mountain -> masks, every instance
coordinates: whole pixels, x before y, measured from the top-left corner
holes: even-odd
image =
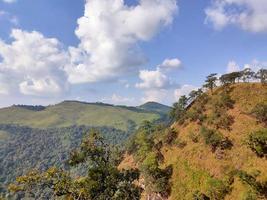
[[[155,102],[148,102],[144,104],[139,106],[138,108],[143,109],[141,110],[156,112],[162,114],[168,114],[170,112],[171,108],[171,107]]]
[[[137,127],[142,121],[147,120],[151,121],[160,119],[161,113],[154,111],[150,109],[141,109],[133,107],[120,106],[116,106],[107,104],[99,103],[89,103],[74,101],[64,101],[64,102],[51,106],[46,107],[36,106],[37,107],[31,106],[16,105],[11,107],[0,109],[0,124],[13,124],[27,126],[35,128],[45,128],[66,127],[74,125],[97,126],[102,126],[111,127],[125,131],[127,130],[129,123],[134,123]]]
[[[1,183],[6,184],[33,168],[44,170],[51,166],[59,166],[65,168],[65,162],[70,152],[80,144],[82,139],[89,130],[94,129],[99,130],[102,134],[111,144],[122,145],[134,132],[144,120],[153,121],[160,121],[164,116],[160,113],[149,109],[145,110],[137,107],[117,106],[100,103],[90,103],[75,101],[65,101],[58,104],[45,107],[41,106],[16,105],[9,107],[0,109],[0,194],[1,192]]]
[[[144,139],[140,143],[140,138],[146,138],[141,130],[132,141],[132,147],[127,151],[131,154],[126,154],[120,168],[135,168],[139,166],[139,169],[146,170],[140,184],[148,184],[147,189],[145,189],[144,196],[148,195],[153,196],[151,190],[159,193],[166,199],[166,191],[168,191],[168,199],[173,200],[187,200],[194,199],[221,200],[225,199],[230,200],[267,199],[267,129],[267,86],[259,83],[239,83],[228,86],[218,87],[212,92],[209,91],[198,96],[188,108],[183,112],[177,109],[175,121],[171,126],[161,131],[156,130],[153,136],[147,136],[148,140]],[[169,188],[167,187],[166,178],[166,169],[172,168],[169,179]],[[151,145],[151,139],[155,144],[147,151],[149,145]],[[153,176],[147,176],[152,171]],[[133,149],[136,145],[139,149]],[[151,186],[153,180],[155,184]]]

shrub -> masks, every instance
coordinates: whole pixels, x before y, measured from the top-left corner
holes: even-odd
[[[192,132],[190,132],[188,136],[189,136],[189,137],[194,143],[198,143],[199,141],[199,135]]]
[[[176,142],[177,147],[181,149],[183,149],[187,144],[187,142],[185,141],[183,141],[179,139],[177,139]]]
[[[253,151],[260,157],[267,157],[267,129],[263,129],[256,132],[251,133],[249,136],[247,144],[252,150]]]
[[[204,194],[199,191],[195,191],[197,192],[194,192],[193,196],[193,200],[210,200],[210,198]]]
[[[220,144],[220,148],[223,150],[230,149],[233,147],[233,144],[231,140],[227,137],[226,138],[222,140]]]
[[[206,119],[206,115],[204,114],[203,113],[202,109],[199,107],[192,107],[192,110],[191,108],[188,112],[187,110],[186,117],[186,118],[192,121],[199,121],[200,123],[200,124]]]
[[[204,127],[202,127],[200,132],[203,137],[206,144],[211,146],[212,148],[213,153],[215,151],[217,147],[219,147],[224,138],[223,139],[223,135],[219,132],[209,129],[208,129]]]
[[[252,111],[252,113],[259,121],[264,123],[267,124],[267,104],[265,104],[261,103],[261,104],[256,105]]]
[[[208,196],[211,198],[209,199],[219,200],[223,200],[225,197],[230,191],[230,186],[226,183],[224,181],[217,179],[213,178],[208,181],[207,197]]]
[[[256,193],[254,192],[256,191],[250,190],[248,191],[246,191],[242,196],[242,200],[257,200],[258,198]]]
[[[260,196],[267,198],[267,181],[263,182],[256,181],[258,176],[261,172],[257,171],[259,172],[255,174],[248,174],[247,172],[243,171],[239,171],[238,175],[239,175],[240,180],[244,183],[249,185],[251,188],[253,190]]]
[[[172,145],[177,137],[178,135],[177,131],[173,128],[168,128],[170,129],[166,129],[163,139],[163,142],[168,145]]]

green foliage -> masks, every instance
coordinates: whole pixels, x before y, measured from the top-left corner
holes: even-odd
[[[196,191],[193,195],[193,200],[210,200],[210,198],[204,194],[199,191]]]
[[[188,98],[185,96],[181,96],[179,100],[177,100],[179,101],[175,103],[174,102],[173,107],[170,112],[170,118],[174,121],[180,121],[182,123],[184,119],[186,112],[186,108],[188,104]]]
[[[261,82],[263,84],[267,84],[267,69],[260,69],[256,74],[256,78],[258,78]]]
[[[257,200],[258,198],[256,192],[251,189],[251,190],[246,191],[242,196],[242,200]]]
[[[267,129],[263,129],[258,131],[250,134],[247,142],[248,146],[260,157],[267,157]]]
[[[135,159],[138,163],[141,170],[142,177],[144,177],[145,187],[146,192],[150,195],[159,195],[162,197],[166,197],[169,195],[171,186],[170,187],[169,179],[172,173],[172,167],[168,167],[164,169],[161,169],[159,163],[163,161],[164,158],[160,151],[160,150],[164,143],[172,144],[177,136],[177,132],[172,129],[162,130],[162,128],[158,129],[157,126],[153,125],[152,123],[144,122],[140,128],[139,128],[134,137],[131,138],[130,146],[128,144],[128,150],[130,149],[131,153],[133,154]],[[165,134],[162,141],[155,143],[154,140],[154,136],[159,132],[160,133],[165,132]]]
[[[131,133],[127,133],[113,128],[105,127],[97,127],[75,126],[63,128],[53,128],[44,130],[12,125],[0,125],[0,130],[4,130],[7,136],[0,144],[0,183],[7,184],[15,180],[15,177],[19,176],[33,168],[40,170],[46,170],[52,166],[56,166],[65,169],[69,168],[65,163],[71,150],[77,148],[81,142],[85,132],[89,131],[92,129],[96,129],[102,132],[104,137],[110,144],[119,145],[128,139]],[[78,173],[86,171],[82,167],[77,172]],[[77,169],[72,170],[76,172]]]
[[[216,73],[212,73],[214,74],[210,74],[209,77],[208,75],[205,81],[204,87],[210,89],[212,93],[213,91],[213,90],[216,86],[217,76],[216,78],[217,74]]]
[[[231,125],[234,123],[234,120],[232,116],[228,115],[227,111],[232,108],[233,108],[234,104],[234,102],[231,98],[229,92],[230,92],[228,88],[226,86],[223,90],[217,97],[213,98],[212,105],[211,103],[212,109],[212,113],[209,117],[209,123],[215,125],[216,129],[220,129],[218,128],[230,130]]]
[[[244,183],[250,186],[253,191],[258,195],[256,196],[267,198],[267,181],[263,182],[257,181],[257,178],[261,172],[257,172],[256,174],[248,174],[247,172],[243,171],[239,171],[238,175],[239,175],[240,180]]]
[[[223,181],[218,179],[213,178],[208,181],[208,184],[207,195],[210,199],[215,200],[223,200],[227,194],[231,191],[229,185]]]
[[[197,134],[193,132],[189,132],[189,136],[188,134],[189,139],[191,139],[194,143],[198,143],[199,141],[199,134]]]
[[[139,108],[140,108],[147,111],[153,111],[158,113],[167,114],[169,113],[171,108],[168,106],[163,105],[159,103],[153,102],[148,102],[138,107]]]
[[[26,176],[18,177],[15,183],[9,186],[9,191],[16,193],[20,192],[31,193],[35,198],[39,198],[33,194],[37,188],[42,188],[47,187],[53,190],[54,195],[58,196],[62,196],[68,199],[93,200],[95,199],[102,200],[115,199],[113,200],[126,199],[140,199],[141,189],[132,183],[139,178],[139,172],[136,170],[128,170],[120,172],[117,168],[119,162],[117,157],[114,158],[110,147],[105,141],[103,137],[96,131],[92,131],[89,136],[83,140],[81,146],[71,156],[69,162],[73,167],[83,163],[89,163],[87,170],[88,170],[87,175],[79,178],[74,178],[67,172],[56,168],[52,168],[42,173],[35,171],[30,172]]]
[[[266,124],[267,126],[267,103],[260,103],[262,104],[258,104],[253,108],[252,113],[259,121]]]
[[[163,142],[168,145],[173,145],[178,135],[177,131],[173,128],[167,128],[165,131],[163,138]]]
[[[242,72],[233,72],[231,73],[222,75],[220,78],[220,82],[224,85],[230,84],[234,84],[237,80],[239,81],[242,77],[243,73],[242,75]]]
[[[0,124],[15,124],[23,126],[28,126],[34,128],[46,129],[47,128],[54,128],[69,127],[74,125],[81,126],[99,126],[97,127],[106,126],[111,127],[125,131],[127,131],[128,123],[129,121],[133,121],[138,127],[145,120],[153,121],[161,119],[161,114],[157,112],[149,111],[142,109],[134,107],[130,107],[116,106],[106,104],[96,103],[87,103],[75,101],[64,101],[64,102],[51,106],[46,107],[43,109],[38,107],[30,106],[15,106],[7,108],[0,109]]]
[[[211,146],[213,152],[220,146],[223,140],[224,139],[222,134],[220,132],[210,129],[208,129],[204,127],[202,127],[200,131],[200,133],[203,137],[204,141],[207,145]]]
[[[197,121],[201,124],[206,118],[206,116],[207,115],[203,114],[203,107],[199,106],[194,106],[192,107],[191,108],[191,109],[187,111],[186,116],[186,118],[192,121]]]

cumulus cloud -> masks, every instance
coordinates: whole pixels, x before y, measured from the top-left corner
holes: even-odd
[[[191,85],[189,85],[186,84],[182,86],[174,91],[174,97],[176,101],[178,101],[180,97],[184,95],[188,95],[191,91],[199,89],[195,86]]]
[[[256,72],[257,71],[263,68],[263,69],[267,69],[267,62],[263,61],[260,61],[256,59],[253,60],[249,63],[244,64],[242,67],[239,67],[239,66],[236,61],[231,61],[228,63],[227,72],[230,72],[228,73],[235,71],[243,70],[244,69],[249,68]]]
[[[206,16],[206,22],[211,22],[216,29],[221,29],[228,25],[236,25],[241,27],[242,29],[253,32],[267,32],[267,0],[212,0],[210,6],[205,10]]]
[[[61,45],[57,39],[51,38],[46,38],[40,33],[35,31],[31,32],[23,31],[15,28],[10,35],[13,40],[10,44],[0,40],[0,81],[10,87],[5,87],[5,93],[18,92],[27,95],[44,96],[55,95],[59,95],[63,93],[67,90],[67,77],[64,71],[64,67],[69,61],[67,53],[61,48]]]
[[[146,58],[137,44],[141,41],[148,41],[163,27],[172,23],[173,17],[177,9],[176,0],[140,0],[138,5],[134,6],[127,6],[123,0],[87,0],[85,7],[84,16],[78,19],[78,26],[75,33],[80,40],[79,48],[70,47],[71,63],[66,69],[69,75],[69,82],[74,83],[94,82],[112,79],[121,75],[137,71],[139,66],[146,62]]]
[[[136,84],[136,87],[140,89],[146,89],[150,90],[151,89],[165,89],[171,87],[173,84],[166,74],[165,74],[158,68],[155,70],[141,70],[139,73],[139,78],[140,78],[142,82]]]
[[[134,6],[129,6],[122,0],[86,0],[84,14],[77,22],[78,24],[75,33],[80,41],[79,45],[75,47],[72,46],[64,49],[58,39],[45,37],[42,33],[35,31],[29,32],[18,29],[12,30],[11,37],[11,42],[7,42],[0,39],[0,95],[18,96],[19,95],[30,96],[59,98],[69,90],[69,85],[73,84],[90,83],[110,80],[114,80],[120,76],[138,72],[140,66],[147,62],[147,59],[139,45],[140,42],[146,42],[153,38],[162,28],[171,24],[177,9],[176,0],[141,0]],[[152,78],[159,79],[156,87],[162,89],[170,85],[169,80],[163,72],[147,72]],[[178,60],[170,59],[164,63],[166,68],[174,68],[178,67]],[[113,95],[111,100],[115,102],[130,100],[117,95]],[[18,24],[18,20],[10,15],[9,21],[14,24]],[[149,87],[150,81],[145,79],[144,82],[140,87]],[[5,17],[9,14],[1,10],[0,15]],[[12,0],[2,0],[10,3],[16,1]],[[124,87],[129,87],[128,82]]]
[[[181,65],[181,61],[178,59],[166,59],[165,61],[154,70],[140,70],[139,73],[139,79],[142,81],[134,85],[137,87],[136,88],[144,90],[144,96],[141,100],[142,102],[153,101],[157,101],[161,102],[168,96],[169,99],[171,99],[173,95],[169,93],[172,93],[174,88],[177,87],[177,83],[171,79],[170,72],[172,72]]]
[[[240,68],[238,64],[234,61],[230,61],[227,66],[227,73],[235,72],[240,70]]]
[[[175,58],[171,59],[165,59],[161,65],[159,65],[159,67],[167,69],[176,69],[181,67],[182,63],[178,58]]]

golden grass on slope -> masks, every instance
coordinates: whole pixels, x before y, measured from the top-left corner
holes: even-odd
[[[227,113],[234,117],[234,122],[231,128],[231,131],[221,130],[220,131],[224,136],[229,138],[233,143],[232,149],[224,151],[224,156],[221,160],[216,159],[215,153],[212,153],[210,148],[201,140],[197,143],[192,142],[189,136],[190,131],[198,134],[200,127],[198,124],[190,122],[183,125],[175,124],[172,126],[179,130],[179,140],[186,141],[187,145],[182,149],[175,147],[165,147],[162,152],[165,158],[165,165],[173,164],[174,168],[172,179],[173,186],[170,198],[174,200],[192,199],[193,192],[197,190],[203,191],[203,185],[206,185],[207,180],[211,177],[222,179],[226,176],[227,172],[235,169],[250,172],[257,170],[262,172],[259,179],[266,179],[267,175],[267,160],[258,157],[246,146],[245,141],[250,133],[263,128],[263,124],[259,124],[256,119],[249,115],[250,112],[257,103],[267,102],[267,87],[257,83],[249,84],[235,84],[231,93],[231,98],[236,102],[233,109]],[[247,189],[245,185],[240,183],[236,177],[232,191],[226,198],[229,200],[241,200]],[[215,96],[221,91],[218,89],[214,94]],[[208,104],[207,109],[207,113],[210,112]],[[210,127],[206,123],[205,126]]]
[[[126,170],[133,169],[137,169],[138,167],[137,163],[134,160],[134,159],[133,155],[125,154],[123,160],[118,167],[119,170],[124,170],[122,169]]]

